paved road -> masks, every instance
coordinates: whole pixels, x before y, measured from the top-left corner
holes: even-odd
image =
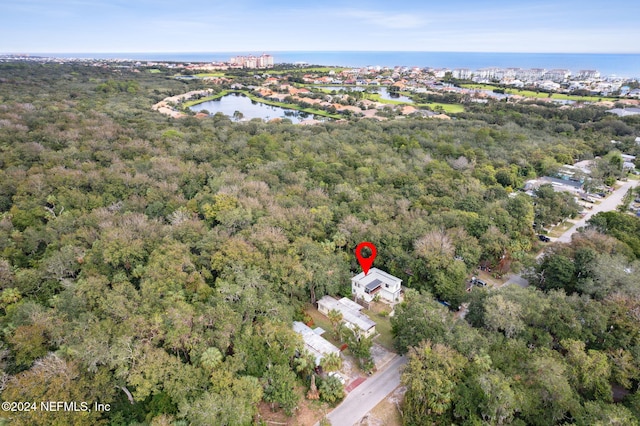
[[[406,356],[396,356],[386,367],[383,371],[378,372],[365,381],[351,392],[338,407],[335,408],[327,417],[333,426],[351,426],[359,424],[360,420],[400,384],[401,369],[407,361]]]
[[[578,231],[578,229],[585,226],[587,221],[594,215],[600,212],[603,212],[615,210],[622,202],[624,196],[630,188],[638,186],[640,181],[631,180],[626,182],[607,197],[598,205],[593,205],[592,209],[587,211],[587,213],[584,217],[580,219],[569,229],[558,238],[551,238],[551,240],[566,243],[571,242],[572,235]],[[520,274],[513,274],[505,283],[504,285],[516,284],[522,287],[527,287],[529,284]],[[536,258],[540,258],[544,253],[542,250]]]
[[[575,223],[573,227],[568,230],[555,240],[553,238],[552,240],[565,243],[571,242],[571,238],[574,233],[577,232],[578,228],[585,226],[587,221],[594,215],[600,212],[603,212],[615,210],[622,202],[624,196],[629,189],[638,185],[640,181],[631,180],[626,182],[607,197],[599,204],[594,206],[586,215]]]

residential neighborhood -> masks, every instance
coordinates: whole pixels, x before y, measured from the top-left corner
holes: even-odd
[[[425,67],[369,67],[351,68],[325,67],[321,70],[293,66],[283,72],[274,65],[272,56],[264,54],[260,56],[240,56],[231,58],[228,62],[172,65],[173,69],[182,70],[175,78],[197,80],[251,96],[252,100],[284,108],[309,112],[313,116],[299,124],[316,124],[327,119],[372,119],[380,121],[410,117],[450,119],[452,114],[463,112],[466,105],[494,101],[515,103],[532,101],[556,104],[568,108],[580,108],[591,103],[609,107],[609,113],[621,116],[637,114],[640,109],[640,90],[633,81],[613,76],[603,76],[596,70],[580,70],[574,74],[566,69],[483,68],[476,70],[458,68],[452,69]],[[178,104],[155,109],[174,118],[182,118],[189,114],[189,109],[182,110]],[[180,98],[191,106],[197,101],[202,102],[216,95],[198,95]],[[135,63],[136,70],[165,65],[154,63]],[[238,78],[234,72],[243,72],[244,78]]]

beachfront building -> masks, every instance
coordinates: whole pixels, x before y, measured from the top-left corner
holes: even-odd
[[[272,55],[264,54],[257,57],[252,55],[246,56],[235,56],[230,59],[230,64],[240,67],[247,68],[271,68],[274,64],[274,60]]]

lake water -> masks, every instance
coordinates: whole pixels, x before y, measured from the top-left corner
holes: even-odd
[[[243,114],[241,120],[250,120],[256,118],[268,121],[277,118],[288,119],[297,124],[306,119],[316,118],[314,115],[299,111],[269,105],[253,101],[249,98],[241,94],[233,93],[219,99],[205,102],[190,107],[191,111],[198,112],[204,110],[208,111],[212,116],[219,112],[234,119],[234,113],[237,111]]]
[[[393,94],[389,92],[387,88],[383,86],[322,86],[321,89],[334,90],[337,92],[341,90],[350,91],[360,91],[369,90],[367,91],[378,93],[382,99],[389,100],[400,101],[408,103],[413,103],[412,99],[406,96]]]

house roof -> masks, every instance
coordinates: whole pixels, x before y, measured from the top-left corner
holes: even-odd
[[[339,349],[321,336],[305,324],[298,321],[294,321],[293,326],[293,330],[302,336],[307,350],[313,354],[316,360],[316,365],[319,365],[321,359],[328,353],[340,353]]]
[[[378,280],[383,283],[393,285],[400,285],[402,281],[401,279],[379,269],[374,267],[370,269],[367,275],[365,276],[364,272],[362,272],[353,277],[352,280],[356,281],[365,287],[376,280]]]
[[[380,279],[376,279],[370,282],[366,285],[366,289],[370,290],[371,291],[379,287],[383,284],[381,280]]]
[[[343,320],[356,326],[365,332],[374,327],[375,327],[376,323],[360,312],[361,306],[346,298],[337,300],[329,296],[323,296],[318,303],[327,306],[330,310],[334,309],[340,312],[343,316]],[[353,307],[357,304],[357,308]]]

